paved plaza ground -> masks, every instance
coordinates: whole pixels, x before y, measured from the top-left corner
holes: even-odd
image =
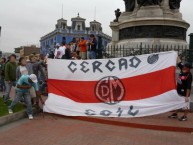
[[[24,119],[6,126],[0,127],[0,145],[193,145],[193,135],[187,132],[183,133],[184,132],[155,131],[157,130],[139,129],[114,125],[109,125],[101,123],[83,121],[80,119],[74,119],[66,117],[45,114],[44,119],[41,113],[35,117],[35,119],[31,121],[27,119]],[[157,118],[157,122],[161,125],[159,121],[166,123],[168,122],[159,119],[164,116],[159,117],[154,117],[152,120],[151,117],[135,119],[133,121],[140,123],[148,123],[148,119],[151,122]],[[192,119],[193,115],[191,113],[191,119],[187,122],[183,122],[173,121],[169,120],[168,125],[171,125],[171,122],[175,122],[173,125],[183,124],[182,127],[193,123]],[[122,122],[132,122],[132,119],[123,119]],[[107,120],[122,121],[120,120],[111,118]],[[167,120],[167,118],[164,119]]]
[[[167,116],[172,112],[168,113],[152,116],[140,118],[135,118],[131,119],[125,118],[92,118],[78,117],[74,118],[45,114],[44,119],[41,113],[35,116],[34,120],[31,121],[27,119],[24,119],[2,127],[0,127],[0,145],[193,145],[193,135],[190,133],[193,127],[193,113],[189,114],[188,122],[181,122],[176,119],[168,119]]]

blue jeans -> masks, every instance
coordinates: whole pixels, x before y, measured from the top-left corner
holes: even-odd
[[[89,59],[96,59],[96,52],[94,51],[88,51],[89,55],[88,53]]]
[[[11,109],[13,109],[16,104],[20,101],[23,96],[25,101],[25,102],[27,106],[27,113],[28,115],[32,115],[33,113],[32,108],[31,97],[29,92],[19,92],[17,90],[14,98],[11,104],[8,108]]]
[[[16,82],[14,82],[8,83],[6,80],[5,83],[5,89],[6,87],[4,98],[4,102],[7,103],[9,99],[9,96],[12,86],[15,86],[16,84]]]

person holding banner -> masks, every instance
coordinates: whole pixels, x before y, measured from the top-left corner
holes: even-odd
[[[187,63],[182,63],[180,59],[178,57],[178,67],[179,67],[181,71],[178,78],[177,83],[177,91],[180,96],[184,96],[187,103],[187,108],[184,114],[180,119],[179,117],[179,121],[187,121],[188,108],[189,100],[192,84],[192,75],[190,71],[191,67],[191,64],[190,64],[186,62]],[[178,116],[178,110],[176,110],[173,114],[168,117],[170,118],[177,118]]]
[[[37,94],[40,98],[40,102],[41,100],[42,104],[44,104],[42,98],[41,99],[41,94],[38,90],[38,86],[37,82],[38,84],[37,76],[34,74],[30,74],[32,75],[25,75],[21,76],[21,77],[18,81],[16,87],[16,94],[11,104],[8,108],[9,108],[8,110],[9,114],[12,114],[13,113],[13,109],[18,102],[19,102],[22,97],[24,97],[26,105],[27,105],[27,113],[30,120],[34,119],[33,118],[33,115],[31,99],[30,92],[31,87],[35,87],[33,88],[35,89]]]

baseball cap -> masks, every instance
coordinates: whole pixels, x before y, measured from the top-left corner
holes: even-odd
[[[183,67],[190,68],[191,70],[192,67],[190,63],[189,62],[185,62],[183,65]]]
[[[38,82],[37,77],[35,74],[30,74],[32,75],[29,75],[30,80],[31,79],[33,83],[37,83]]]
[[[60,45],[61,44],[57,43],[56,46],[60,47]]]

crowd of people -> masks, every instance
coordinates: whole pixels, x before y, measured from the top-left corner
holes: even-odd
[[[47,92],[46,89],[46,83],[45,83],[47,79],[46,70],[47,72],[46,64],[43,56],[42,55],[38,56],[39,55],[32,54],[29,56],[29,60],[27,60],[27,57],[20,57],[18,62],[17,62],[15,53],[6,58],[1,58],[1,81],[0,88],[3,93],[3,99],[4,103],[8,105],[8,102],[10,98],[10,94],[12,90],[14,95],[11,105],[8,106],[8,111],[10,115],[11,113],[12,115],[14,106],[20,101],[26,104],[27,108],[27,112],[29,119],[33,119],[33,115],[32,106],[34,106],[38,109],[40,109],[39,104],[39,99],[43,105],[44,103],[41,96],[42,94]]]
[[[15,94],[12,103],[8,106],[8,110],[11,115],[14,107],[19,101],[23,101],[27,106],[27,112],[29,119],[33,119],[33,115],[32,108],[33,105],[39,108],[39,100],[43,105],[44,103],[41,97],[42,93],[46,93],[47,83],[46,84],[47,78],[47,66],[46,64],[47,58],[54,59],[80,59],[84,60],[89,59],[95,59],[100,56],[103,56],[97,52],[97,41],[92,33],[88,41],[87,42],[83,36],[81,39],[77,38],[75,42],[73,41],[68,44],[64,42],[60,45],[61,44],[56,44],[55,50],[46,56],[41,55],[39,57],[35,54],[31,54],[28,61],[26,57],[20,57],[18,63],[17,63],[15,54],[10,55],[8,58],[1,58],[0,67],[0,91],[2,92],[4,91],[3,99],[5,104],[8,104],[8,100],[10,99],[10,92],[13,87]],[[192,86],[192,75],[190,71],[191,67],[190,63],[182,63],[178,57],[178,66],[181,70],[180,74],[177,81],[177,91],[180,96],[186,97],[186,102],[189,102],[189,99]],[[180,119],[178,120],[183,121],[187,121],[188,108]],[[178,111],[176,110],[173,114],[168,117],[170,118],[178,118]]]
[[[3,100],[8,106],[8,110],[9,114],[13,114],[14,107],[19,101],[25,103],[27,107],[27,112],[29,119],[33,119],[33,114],[32,107],[34,106],[40,110],[39,103],[39,99],[43,105],[44,103],[41,97],[42,93],[47,93],[46,89],[48,84],[46,83],[47,77],[47,67],[46,62],[47,58],[54,59],[84,59],[82,60],[91,59],[95,59],[100,57],[100,53],[97,50],[97,41],[94,35],[91,34],[88,41],[83,37],[77,38],[68,44],[64,42],[56,44],[55,48],[46,56],[41,55],[39,56],[35,54],[31,54],[28,59],[24,56],[20,57],[18,61],[17,61],[15,53],[11,55],[7,58],[1,58],[0,65],[0,91],[3,92]],[[9,105],[10,95],[12,90],[14,92],[14,96],[11,105]]]
[[[79,38],[77,38],[69,43],[70,44],[66,44],[65,42],[62,42],[61,46],[58,42],[53,50],[48,54],[48,58],[55,59],[83,59],[81,60],[91,59],[102,58],[102,51],[101,49],[97,49],[97,45],[98,43],[94,35],[92,34],[91,34],[88,41],[83,37]]]

